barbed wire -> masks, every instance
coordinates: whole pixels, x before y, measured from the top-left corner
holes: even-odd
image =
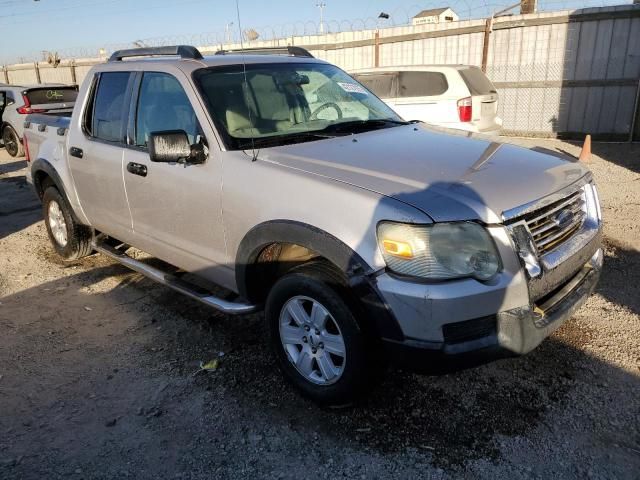
[[[189,44],[206,49],[217,49],[229,44],[238,44],[241,39],[249,44],[253,41],[263,42],[276,41],[293,37],[327,35],[333,35],[349,32],[360,32],[406,26],[411,26],[412,18],[422,10],[440,7],[442,0],[432,0],[407,6],[400,6],[385,12],[389,18],[368,17],[351,19],[328,19],[323,22],[308,20],[303,20],[275,25],[252,26],[241,33],[235,29],[223,29],[215,31],[195,34],[171,35],[137,39],[129,42],[102,44],[69,48],[44,50],[23,55],[0,58],[0,64],[8,65],[47,60],[48,53],[55,52],[61,60],[101,58],[106,57],[116,50],[144,46],[150,47],[180,44]],[[483,0],[447,0],[446,2],[462,20],[484,19],[496,12],[514,4],[513,0]],[[621,0],[538,0],[537,12],[579,9],[620,5]],[[626,0],[626,5],[631,4],[631,0]],[[513,13],[520,13],[516,8]]]

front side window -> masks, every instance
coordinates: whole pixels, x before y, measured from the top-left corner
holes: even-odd
[[[130,72],[105,72],[100,74],[96,90],[96,94],[91,105],[88,107],[92,109],[90,119],[88,118],[85,126],[86,130],[95,138],[111,142],[121,142],[124,134],[124,116],[125,99]]]
[[[191,144],[196,144],[199,129],[194,110],[184,90],[176,78],[169,74],[164,73],[148,72],[143,75],[139,93],[136,120],[135,145],[141,147],[146,147],[150,133],[172,130],[180,130],[185,131]]]
[[[448,88],[448,84],[444,74],[437,72],[429,72],[405,71],[399,73],[399,97],[413,97],[436,96],[444,94]]]
[[[393,126],[404,123],[389,107],[355,80],[335,66],[319,63],[287,63],[258,64],[238,65],[200,69],[194,73],[194,79],[207,105],[209,113],[228,146],[233,149],[260,148],[304,141],[317,140],[333,136]]]

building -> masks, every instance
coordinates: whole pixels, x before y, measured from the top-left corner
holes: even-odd
[[[459,16],[449,7],[443,7],[434,9],[424,10],[413,17],[412,22],[413,26],[434,23],[443,23],[457,21],[459,20]]]

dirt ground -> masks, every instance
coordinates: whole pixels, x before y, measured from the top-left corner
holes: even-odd
[[[26,162],[13,160],[0,149],[0,479],[292,478],[467,478],[471,479],[562,478],[640,479],[640,150],[640,145],[595,143],[592,168],[599,185],[605,219],[606,250],[605,269],[596,294],[559,331],[529,355],[435,378],[392,371],[364,405],[345,410],[324,410],[301,398],[284,383],[261,339],[260,315],[237,318],[225,317],[96,255],[72,265],[63,265],[52,252],[41,219],[40,207],[24,180]],[[537,140],[518,142],[530,146],[575,154],[579,149],[570,143]],[[220,360],[217,371],[194,375],[199,361]]]

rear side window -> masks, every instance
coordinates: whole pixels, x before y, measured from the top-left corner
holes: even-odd
[[[373,74],[371,75],[358,75],[354,77],[357,80],[377,96],[382,99],[395,97],[393,86],[394,74]]]
[[[60,103],[71,103],[75,102],[78,93],[75,87],[60,87],[56,88],[51,88],[33,89],[26,92],[26,95],[31,105],[51,104]]]
[[[470,91],[471,95],[485,95],[493,93],[496,93],[495,88],[491,82],[481,70],[477,68],[467,68],[459,71],[463,79]]]
[[[448,84],[444,74],[437,72],[414,72],[407,71],[399,73],[399,97],[412,97],[435,96],[444,94],[448,89]]]
[[[87,115],[85,128],[93,137],[110,142],[120,142],[123,138],[123,131],[125,99],[130,72],[105,72],[100,75],[96,90],[96,94],[90,107],[92,111]]]

